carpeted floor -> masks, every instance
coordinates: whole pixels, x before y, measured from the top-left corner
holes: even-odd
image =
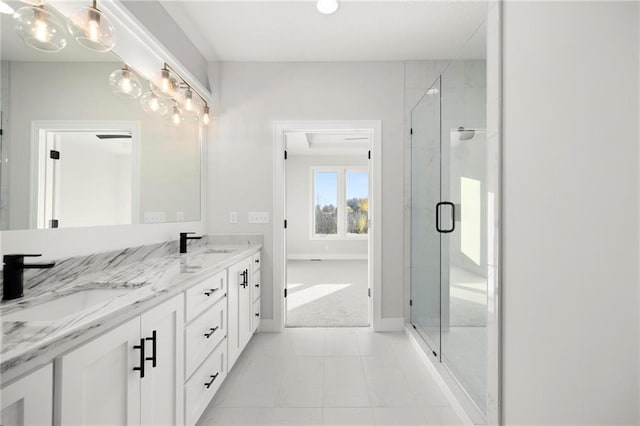
[[[321,261],[289,260],[287,266],[288,291],[287,302],[287,313],[286,326],[291,327],[343,327],[368,326],[367,260],[325,260]]]

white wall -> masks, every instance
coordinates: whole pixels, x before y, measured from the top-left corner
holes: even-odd
[[[265,287],[262,300],[264,319],[273,318],[272,284],[272,225],[248,225],[246,215],[248,211],[273,211],[273,120],[382,120],[382,207],[382,236],[384,243],[382,249],[382,318],[397,318],[403,316],[403,190],[403,147],[404,71],[403,64],[398,62],[374,63],[223,63],[216,66],[220,71],[219,75],[213,75],[214,66],[210,71],[210,81],[220,80],[220,106],[217,130],[213,130],[209,159],[210,183],[208,216],[210,233],[260,233],[264,235],[263,255],[265,260],[263,274]],[[229,224],[229,211],[238,211],[238,224]]]
[[[503,370],[504,424],[638,424],[638,336],[638,260],[639,76],[638,11],[636,2],[505,2],[503,17],[504,76],[503,83],[503,179]]]
[[[368,239],[344,239],[340,240],[326,239],[320,240],[311,238],[311,213],[314,207],[311,197],[311,167],[345,167],[349,166],[362,167],[368,167],[368,160],[364,152],[359,156],[307,156],[289,155],[286,162],[287,240],[287,255],[300,257],[309,255],[313,258],[322,258],[328,255],[339,255],[345,258],[366,258],[368,250]]]

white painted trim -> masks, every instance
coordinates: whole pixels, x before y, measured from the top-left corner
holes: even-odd
[[[312,253],[301,253],[293,254],[287,253],[287,260],[313,260],[317,259],[324,260],[368,260],[368,254],[352,254],[346,253],[342,254],[336,253],[320,253],[316,254]]]
[[[286,275],[285,261],[286,251],[283,227],[286,211],[284,186],[285,178],[285,162],[283,153],[285,148],[285,131],[301,131],[324,132],[347,131],[355,129],[363,129],[370,132],[371,147],[372,157],[369,164],[370,180],[370,200],[369,223],[370,230],[368,243],[369,275],[372,279],[369,321],[373,326],[374,331],[379,331],[382,317],[382,276],[381,272],[382,256],[382,240],[381,225],[382,209],[381,205],[382,197],[382,122],[378,120],[358,120],[354,121],[274,121],[273,128],[274,149],[273,154],[274,171],[273,176],[273,282],[273,320],[277,325],[277,331],[282,331],[284,327],[285,311],[283,292]]]
[[[110,120],[35,120],[31,122],[30,173],[30,198],[29,221],[30,229],[46,229],[39,216],[43,202],[42,198],[44,187],[41,172],[42,160],[46,157],[46,139],[48,134],[54,132],[109,132],[116,131],[131,132],[132,136],[132,201],[131,224],[139,223],[140,215],[140,150],[141,138],[140,123],[136,121]]]

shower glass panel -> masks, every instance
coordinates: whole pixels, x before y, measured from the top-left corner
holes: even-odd
[[[430,347],[436,356],[440,356],[441,330],[441,235],[436,230],[436,204],[441,200],[440,187],[441,152],[440,139],[440,79],[438,79],[411,112],[412,142],[412,173],[411,268],[411,322]]]
[[[442,312],[441,359],[479,408],[486,415],[486,380],[487,350],[486,346],[487,302],[487,256],[486,141],[486,64],[484,60],[458,60],[451,63],[442,76],[442,119],[441,126],[442,148],[442,200],[451,201],[455,206],[455,231],[442,237]]]

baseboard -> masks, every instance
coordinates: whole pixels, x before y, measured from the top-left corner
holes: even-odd
[[[280,324],[274,320],[272,319],[261,319],[259,329],[260,332],[279,332],[281,331]]]
[[[347,260],[367,260],[369,255],[365,254],[352,254],[346,253],[342,254],[336,253],[322,253],[318,254],[306,253],[300,254],[288,254],[287,257],[288,260]]]
[[[376,326],[374,324],[374,331],[381,332],[394,332],[403,331],[405,328],[405,322],[404,318],[400,317],[398,318],[381,318]]]

